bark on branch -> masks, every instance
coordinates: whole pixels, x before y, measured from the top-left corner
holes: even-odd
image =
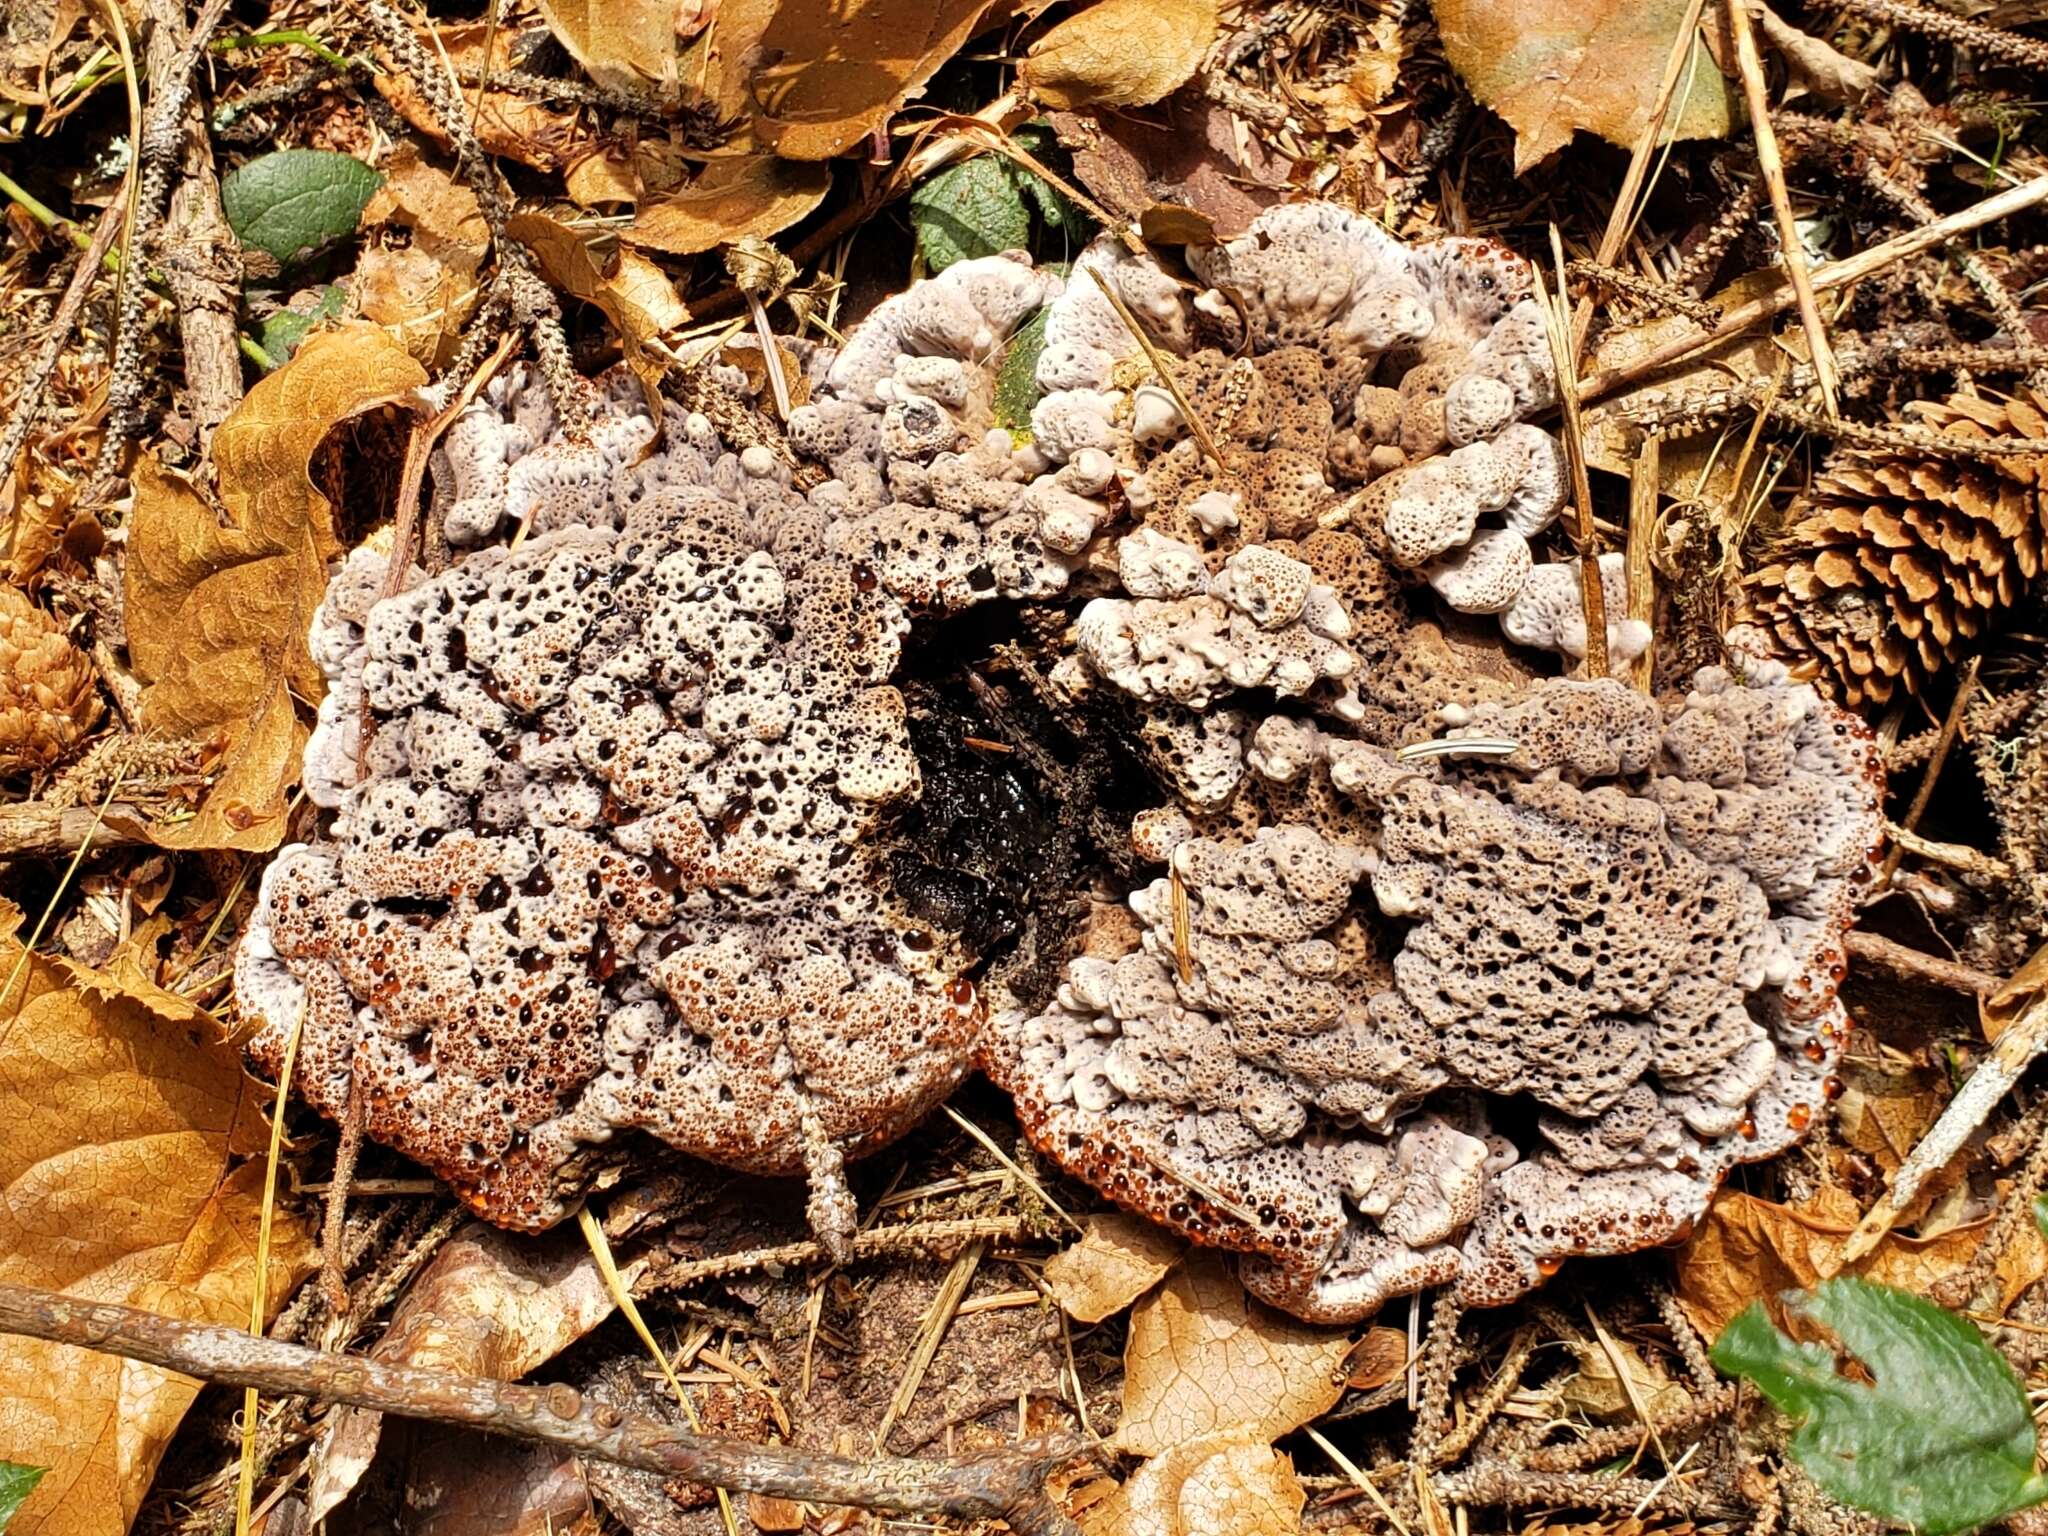
[[[1070,1443],[1024,1442],[1011,1451],[956,1460],[853,1458],[699,1435],[586,1398],[569,1385],[532,1386],[320,1352],[224,1327],[190,1323],[127,1307],[79,1300],[34,1288],[0,1284],[0,1330],[139,1360],[217,1384],[330,1400],[547,1444],[587,1457],[744,1492],[901,1515],[1004,1520],[1021,1536],[1077,1536],[1076,1529],[1043,1492],[1047,1470],[1076,1454]]]

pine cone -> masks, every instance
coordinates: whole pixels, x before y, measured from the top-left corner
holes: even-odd
[[[58,625],[18,589],[0,582],[0,777],[42,770],[61,760],[100,720],[103,708],[92,665]]]
[[[2048,534],[2048,456],[1950,457],[1904,450],[1841,450],[1829,458],[1806,497],[1794,505],[1766,564],[1745,580],[1745,619],[1766,629],[1781,655],[1816,659],[1850,703],[1886,702],[1899,684],[1915,695],[2003,610],[2018,602],[2041,567]],[[1916,423],[1961,438],[2048,436],[2048,401],[2024,389],[2007,401],[1958,396],[1912,407]]]

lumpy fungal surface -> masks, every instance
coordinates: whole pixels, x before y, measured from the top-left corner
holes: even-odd
[[[1730,1166],[1781,1151],[1819,1115],[1844,1030],[1841,938],[1879,827],[1875,762],[1861,726],[1771,664],[1740,656],[1661,696],[1558,675],[1588,650],[1580,571],[1552,530],[1566,495],[1558,444],[1537,422],[1556,392],[1523,264],[1482,241],[1406,247],[1355,215],[1313,202],[1273,210],[1237,241],[1188,253],[1185,273],[1098,242],[1065,280],[1009,254],[960,263],[881,305],[837,351],[806,351],[807,400],[778,428],[738,368],[717,367],[657,416],[623,377],[590,384],[591,430],[563,434],[536,379],[505,374],[458,417],[435,456],[433,515],[455,556],[431,575],[364,547],[338,569],[310,638],[331,685],[304,766],[321,833],[272,862],[236,970],[257,1061],[273,1071],[302,1017],[297,1090],[434,1169],[490,1220],[526,1228],[559,1221],[637,1132],[716,1163],[808,1178],[813,1224],[836,1247],[854,1225],[843,1165],[904,1133],[977,1066],[1008,1090],[1033,1141],[1108,1197],[1245,1258],[1254,1290],[1303,1316],[1348,1320],[1428,1284],[1494,1303],[1531,1288],[1568,1256],[1646,1248],[1687,1229]],[[1030,433],[995,424],[993,387],[1008,336],[1048,305]],[[1602,557],[1611,664],[1643,652],[1616,557]]]

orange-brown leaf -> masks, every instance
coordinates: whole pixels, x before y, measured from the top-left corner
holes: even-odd
[[[714,162],[695,182],[663,200],[641,204],[633,222],[619,232],[626,242],[673,254],[694,254],[753,235],[768,238],[804,217],[822,201],[831,182],[828,167],[767,156]]]
[[[1156,1455],[1192,1439],[1219,1432],[1267,1443],[1330,1408],[1342,1391],[1342,1368],[1352,1340],[1343,1331],[1311,1328],[1249,1299],[1227,1259],[1210,1251],[1191,1254],[1165,1283],[1145,1297],[1133,1311],[1125,1357],[1123,1415],[1113,1443],[1131,1454]]]
[[[1586,130],[1630,149],[1645,130],[1685,10],[1685,0],[1437,0],[1433,8],[1446,55],[1478,100],[1500,114],[1516,131],[1515,170],[1518,175],[1566,144],[1575,130]],[[1662,138],[1719,138],[1728,134],[1735,119],[1733,94],[1703,43],[1696,40],[1680,81],[1692,83],[1668,114]]]
[[[1124,1309],[1162,1279],[1186,1246],[1180,1238],[1135,1215],[1115,1212],[1090,1215],[1078,1242],[1049,1259],[1043,1275],[1055,1299],[1069,1316],[1086,1323],[1098,1322]]]
[[[24,954],[16,934],[22,914],[0,902],[0,984],[14,979],[0,1006],[0,1279],[216,1324],[247,1325],[262,1177],[263,1097],[210,1017],[156,985],[156,949],[166,920],[146,922],[102,971]],[[198,1387],[188,1378],[85,1349],[0,1337],[0,1458],[51,1468],[9,1529],[19,1536],[117,1536],[126,1530],[154,1476],[156,1465]],[[280,1209],[273,1233],[268,1293],[275,1305],[312,1266],[311,1241],[292,1212]]]
[[[1125,107],[1149,105],[1171,94],[1191,77],[1216,36],[1218,20],[1217,0],[1101,0],[1054,26],[1032,46],[1019,71],[1019,83],[1037,100],[1054,108],[1071,109],[1094,106]]]
[[[332,427],[377,405],[399,400],[426,381],[426,374],[382,329],[357,324],[315,334],[288,364],[259,383],[219,430],[214,445],[225,524],[196,489],[147,458],[137,469],[126,582],[131,664],[145,687],[140,707],[144,726],[212,749],[214,782],[194,818],[151,829],[162,846],[268,850],[283,837],[286,788],[296,779],[303,738],[293,699],[317,703],[324,684],[307,651],[307,629],[326,588],[328,563],[341,552],[329,504],[310,479],[309,460]]]

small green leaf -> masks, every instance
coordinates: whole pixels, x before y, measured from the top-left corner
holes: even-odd
[[[286,308],[277,310],[264,320],[258,340],[261,347],[278,365],[286,362],[315,326],[341,314],[347,300],[346,290],[331,284],[321,290],[317,303],[309,310]]]
[[[46,1472],[47,1468],[0,1461],[0,1532],[4,1532],[13,1516],[34,1490]]]
[[[267,154],[245,164],[224,179],[221,189],[223,211],[243,246],[263,250],[285,265],[300,254],[353,234],[363,210],[383,178],[377,171],[350,156],[326,151],[295,149]]]
[[[2044,1238],[2048,1238],[2048,1194],[2036,1196],[2032,1204],[2032,1212],[2037,1226]]]
[[[996,378],[993,399],[993,411],[996,424],[1010,430],[1013,440],[1021,444],[1030,441],[1031,411],[1039,396],[1036,380],[1036,368],[1045,344],[1046,325],[1050,306],[1038,310],[1013,336]]]
[[[2034,1473],[2035,1433],[2024,1391],[2013,1371],[1968,1321],[1905,1291],[1842,1276],[1786,1300],[1791,1310],[1824,1328],[1874,1379],[1874,1384],[1842,1375],[1837,1352],[1823,1344],[1796,1342],[1778,1331],[1758,1302],[1732,1320],[1715,1343],[1711,1357],[1722,1371],[1750,1379],[1796,1424],[1790,1450],[1821,1487],[1845,1504],[1910,1525],[1923,1536],[1966,1531],[2048,1499],[2048,1480]]]
[[[1006,161],[993,154],[983,154],[926,178],[911,192],[910,214],[919,250],[931,272],[937,273],[957,262],[1028,245],[1032,220],[1023,200],[1018,178]]]

